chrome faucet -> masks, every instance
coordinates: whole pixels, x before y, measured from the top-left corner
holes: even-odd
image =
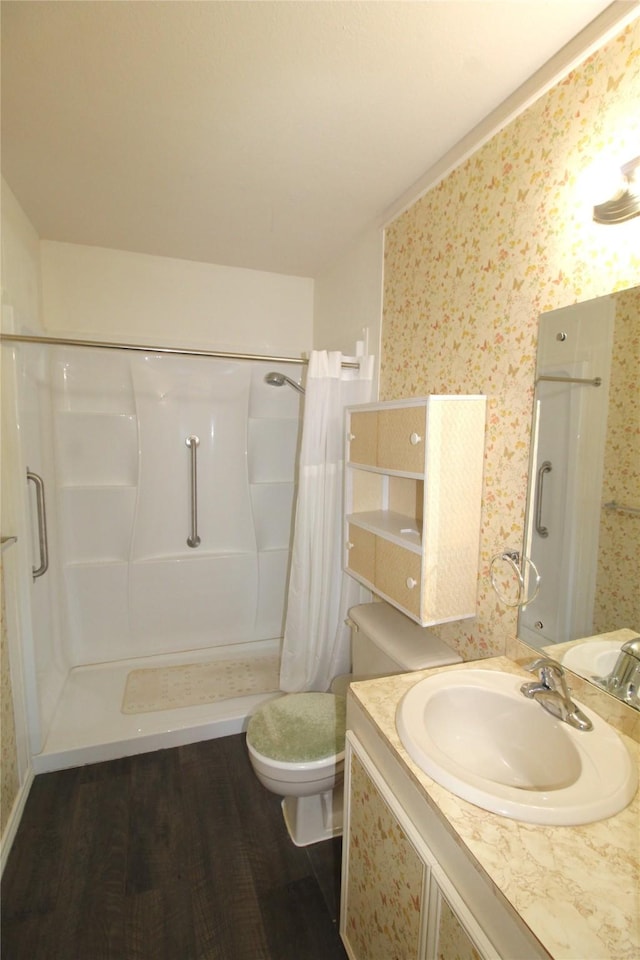
[[[602,688],[624,702],[640,709],[640,636],[633,638],[622,645],[616,662],[610,674],[604,677],[592,677],[593,681]]]
[[[538,681],[524,683],[521,687],[521,692],[527,697],[535,700],[549,713],[579,730],[588,731],[592,729],[592,723],[572,700],[566,682],[564,670],[558,662],[548,658],[540,658],[528,665],[526,669],[538,673]]]

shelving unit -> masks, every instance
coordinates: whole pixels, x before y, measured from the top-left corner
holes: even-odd
[[[475,616],[479,542],[486,397],[448,395],[351,407],[347,411],[345,469],[345,541],[344,570],[423,626]]]

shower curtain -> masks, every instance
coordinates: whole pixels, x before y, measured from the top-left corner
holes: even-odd
[[[335,675],[348,672],[350,667],[350,636],[344,621],[350,606],[368,599],[368,594],[356,581],[342,572],[342,538],[344,427],[344,411],[347,406],[372,400],[373,356],[346,358],[339,352],[313,351],[310,358],[307,379],[299,471],[297,503],[286,621],[282,654],[280,684],[282,691],[327,690]],[[342,367],[342,361],[359,361],[359,369]]]

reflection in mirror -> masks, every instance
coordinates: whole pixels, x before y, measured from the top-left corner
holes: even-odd
[[[640,633],[640,364],[640,287],[545,314],[540,317],[525,546],[525,554],[533,560],[542,576],[538,597],[520,610],[518,638],[590,679],[609,675],[619,658],[620,647]]]

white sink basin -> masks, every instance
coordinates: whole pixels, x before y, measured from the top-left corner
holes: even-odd
[[[514,674],[475,669],[445,671],[420,681],[408,691],[397,708],[396,723],[401,742],[414,762],[434,780],[460,797],[497,814],[528,822],[552,825],[575,825],[603,819],[619,812],[632,800],[637,788],[637,770],[623,741],[612,727],[582,704],[580,708],[593,723],[592,731],[582,732],[551,716],[539,703],[525,697],[519,690],[525,678]]]
[[[592,676],[605,677],[610,673],[617,661],[623,641],[617,640],[588,640],[582,643],[576,643],[562,657],[562,665],[589,680]]]

